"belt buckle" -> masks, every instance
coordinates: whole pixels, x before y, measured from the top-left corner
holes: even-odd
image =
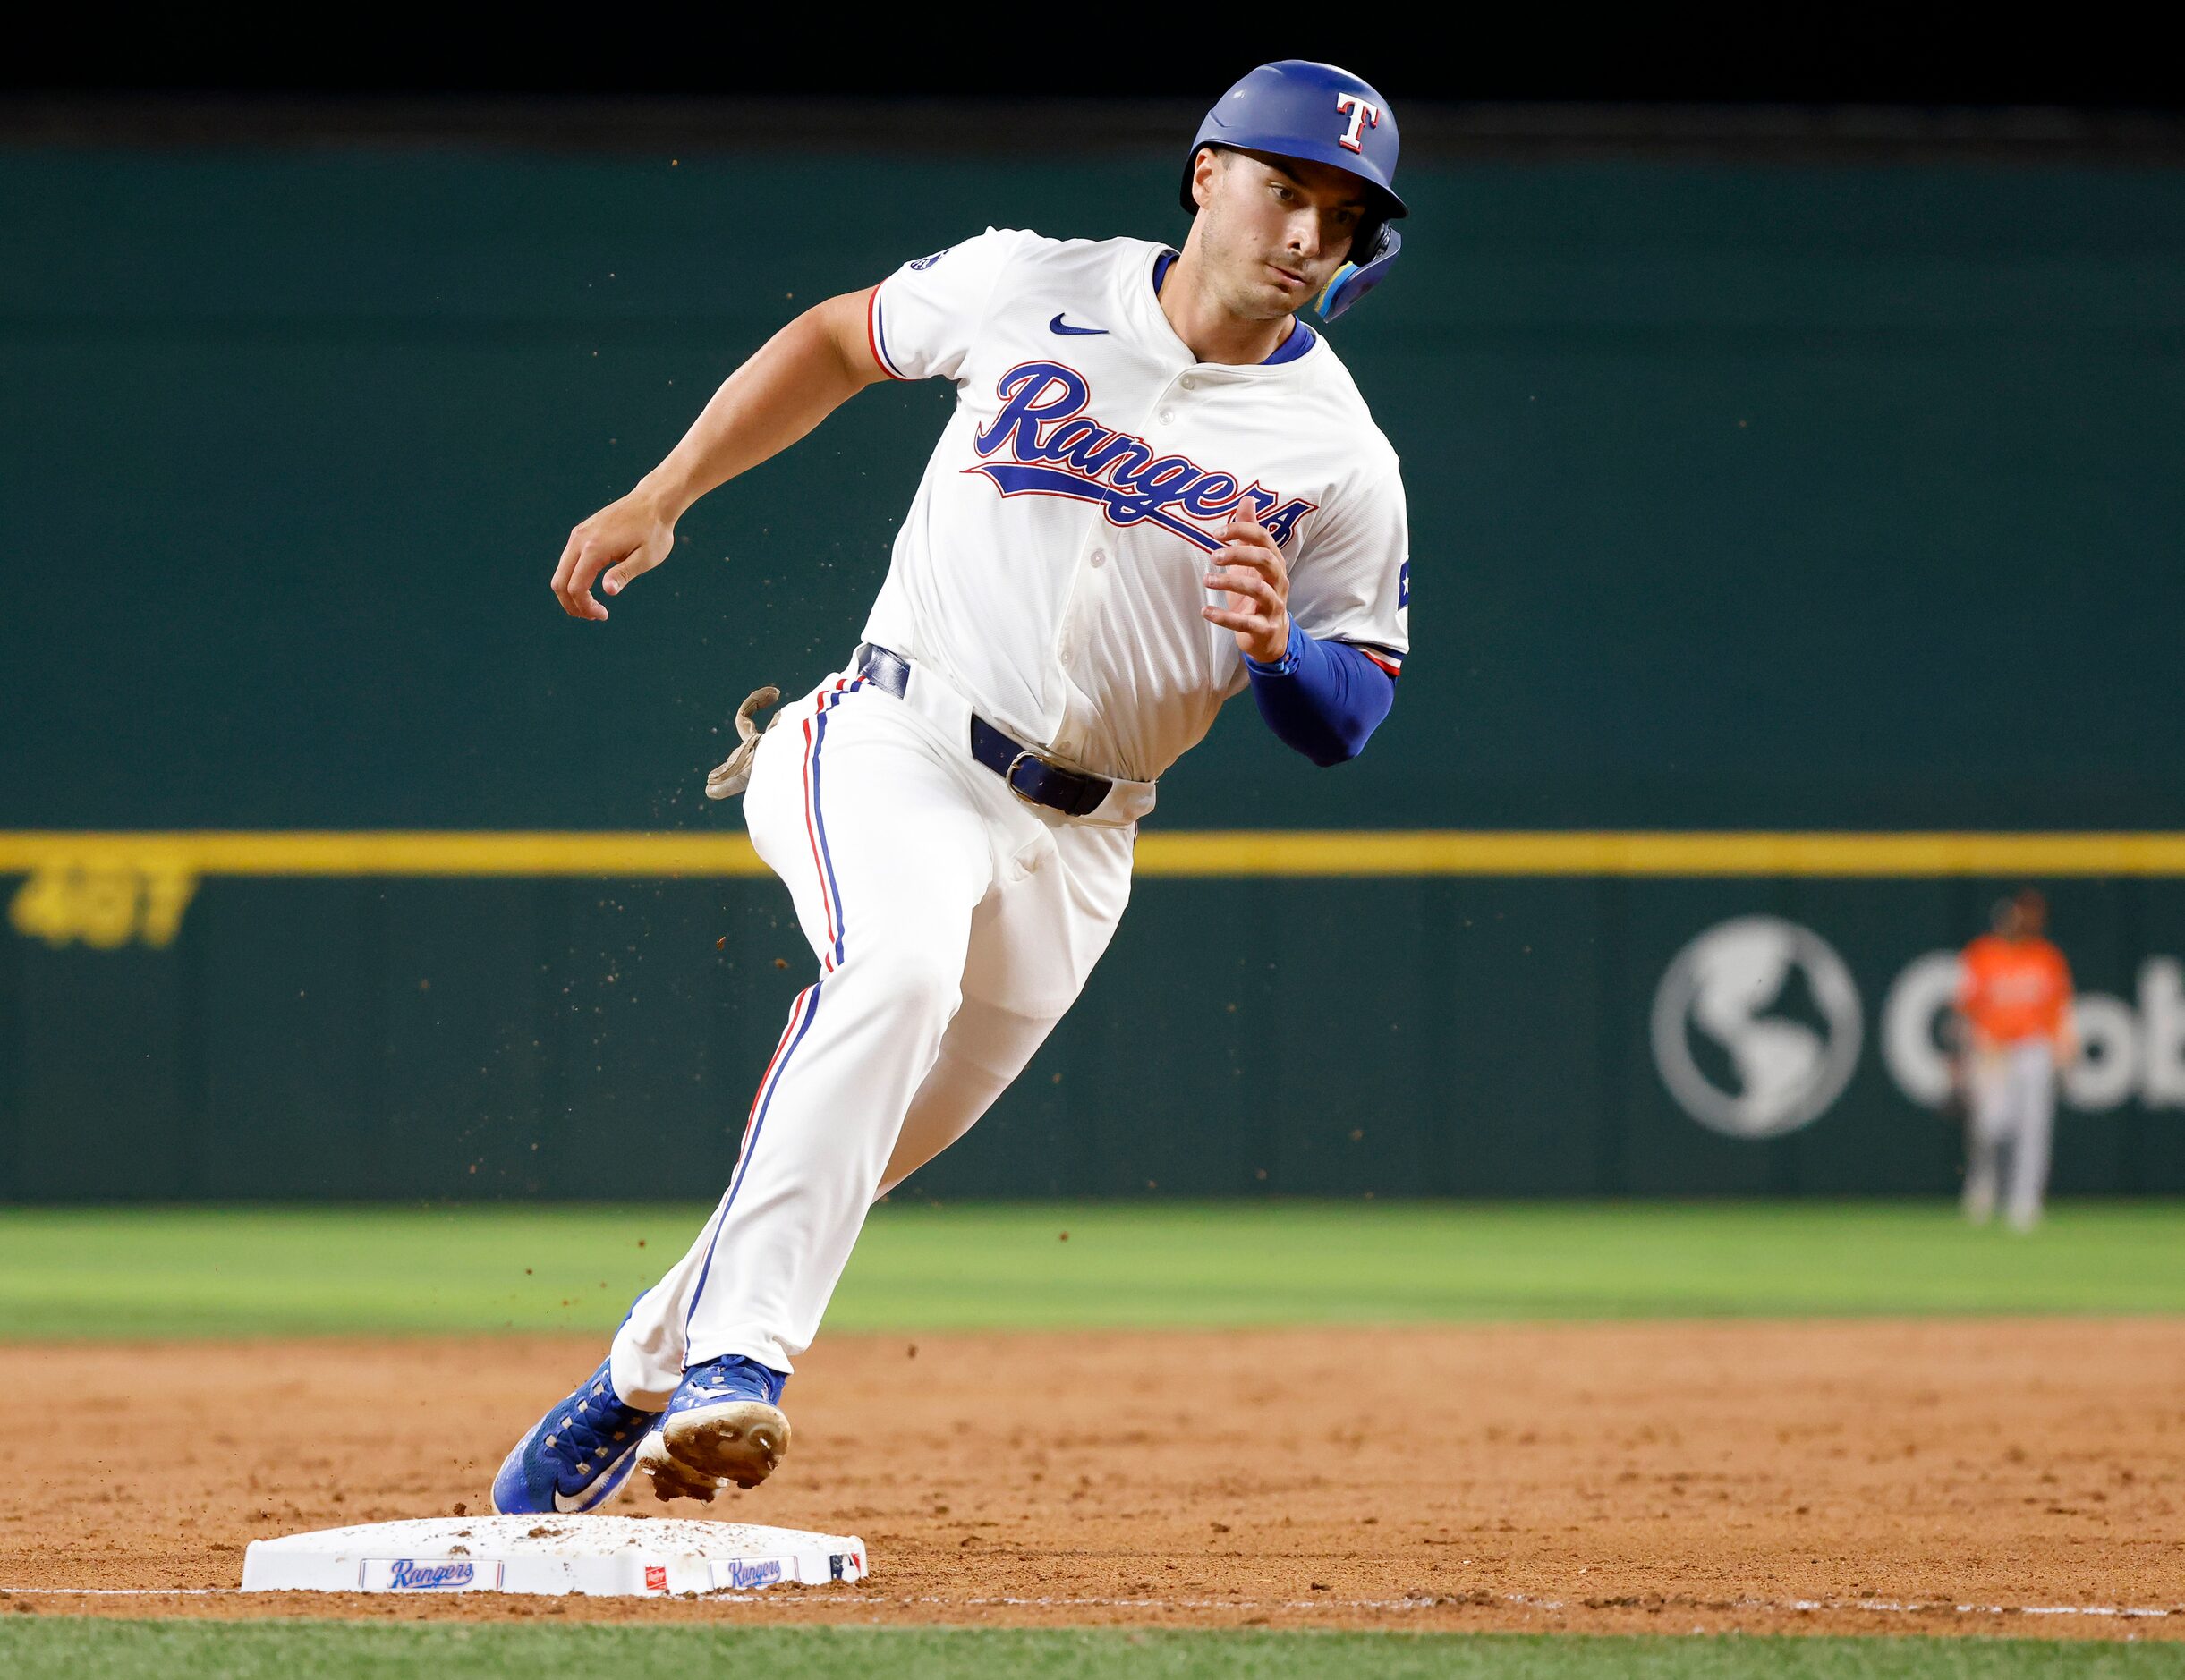
[[[1043,801],[1034,798],[1017,786],[1014,779],[1017,767],[1026,760],[1043,765],[1047,762],[1029,749],[1023,749],[1017,752],[1003,773],[1005,785],[1016,798],[1027,805],[1039,809],[1053,809]]]

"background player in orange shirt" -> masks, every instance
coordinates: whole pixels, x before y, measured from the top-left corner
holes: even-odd
[[[2062,952],[2043,937],[2047,913],[2044,895],[2028,887],[1996,905],[1994,932],[1975,939],[1964,951],[1958,1003],[1966,1054],[1960,1066],[1968,1106],[1968,1164],[1963,1194],[1964,1212],[1977,1224],[1993,1215],[2007,1165],[2006,1217],[2014,1229],[2029,1229],[2039,1220],[2049,1174],[2056,1076],[2078,1052],[2071,1020],[2072,982]]]

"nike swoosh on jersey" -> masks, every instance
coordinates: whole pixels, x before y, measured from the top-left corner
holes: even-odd
[[[1109,329],[1069,326],[1065,323],[1065,312],[1057,314],[1050,323],[1050,331],[1059,335],[1106,335]]]

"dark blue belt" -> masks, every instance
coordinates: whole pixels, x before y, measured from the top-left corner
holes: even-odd
[[[1114,785],[1107,778],[1074,771],[1044,759],[973,713],[970,718],[968,745],[973,759],[998,775],[1017,798],[1076,817],[1087,816],[1099,808]],[[859,674],[871,683],[899,698],[906,698],[911,666],[900,655],[872,644],[863,644],[858,658]]]

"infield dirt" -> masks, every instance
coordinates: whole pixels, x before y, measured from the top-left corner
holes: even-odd
[[[13,1415],[0,1448],[0,1612],[337,1616],[1549,1629],[1960,1632],[2185,1638],[2185,1327],[2172,1320],[1998,1319],[1477,1327],[1338,1331],[833,1337],[807,1357],[789,1391],[794,1449],[766,1488],[718,1502],[713,1515],[863,1535],[876,1565],[868,1583],[681,1602],[234,1594],[247,1540],[313,1527],[485,1509],[490,1474],[514,1436],[599,1357],[598,1342],[539,1338],[24,1345],[0,1348]],[[702,1515],[625,1493],[616,1513]]]

